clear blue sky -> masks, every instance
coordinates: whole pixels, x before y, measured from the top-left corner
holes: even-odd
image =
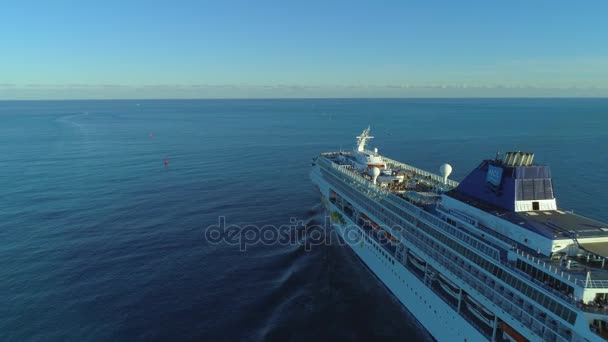
[[[516,96],[523,92],[530,95],[608,96],[608,1],[337,1],[253,1],[85,1],[34,1],[20,0],[3,3],[0,15],[0,98],[211,97],[390,96]]]

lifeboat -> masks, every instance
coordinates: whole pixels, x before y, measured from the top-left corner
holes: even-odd
[[[465,300],[470,312],[481,321],[491,327],[494,327],[494,323],[495,315],[480,303],[468,295],[465,298]]]
[[[456,299],[459,299],[460,289],[458,286],[441,274],[439,274],[439,284],[444,291],[451,296]]]
[[[337,200],[337,196],[338,196],[336,192],[332,190],[330,190],[329,197],[330,202],[334,203],[335,204]]]
[[[366,221],[369,222],[374,229],[379,229],[379,225],[377,224],[366,215],[362,213],[359,214],[360,218],[361,218]]]
[[[375,228],[379,227],[378,226],[375,222],[366,215],[364,213],[360,213],[359,216],[364,220],[370,223]]]
[[[412,252],[411,251],[408,251],[409,259],[414,266],[420,270],[424,272],[426,267],[426,263],[419,257]]]
[[[513,328],[504,322],[502,322],[503,339],[506,341],[515,342],[528,342],[528,341],[524,336],[519,333]]]
[[[381,229],[381,232],[386,240],[387,241],[393,245],[395,245],[398,241],[398,239],[387,231]]]

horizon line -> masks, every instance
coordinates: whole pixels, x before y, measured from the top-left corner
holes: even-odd
[[[208,100],[214,101],[221,100],[236,100],[240,101],[249,100],[358,100],[383,100],[416,99],[500,99],[608,99],[608,96],[596,96],[592,95],[588,96],[553,96],[549,95],[545,96],[512,96],[507,95],[503,96],[438,96],[388,97],[220,97],[198,98],[179,98],[175,97],[159,98],[75,98],[55,99],[51,98],[21,99],[0,99],[0,102],[30,102],[53,101],[185,101]]]

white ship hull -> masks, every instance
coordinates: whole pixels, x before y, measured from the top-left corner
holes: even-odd
[[[489,340],[459,314],[449,305],[428,287],[415,275],[395,259],[394,265],[388,261],[387,257],[381,255],[378,249],[382,248],[372,240],[362,239],[362,243],[354,245],[344,243],[351,248],[359,258],[431,335],[438,341],[485,341]],[[353,226],[357,224],[345,216],[346,225],[332,224],[343,240],[352,241],[352,231],[349,231],[349,239],[345,239],[345,226]],[[339,210],[328,201],[324,201],[328,206],[329,211]]]

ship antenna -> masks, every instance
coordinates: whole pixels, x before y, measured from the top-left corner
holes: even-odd
[[[362,152],[364,151],[367,140],[374,138],[370,134],[371,129],[369,125],[360,135],[356,137],[357,139],[357,151]]]

